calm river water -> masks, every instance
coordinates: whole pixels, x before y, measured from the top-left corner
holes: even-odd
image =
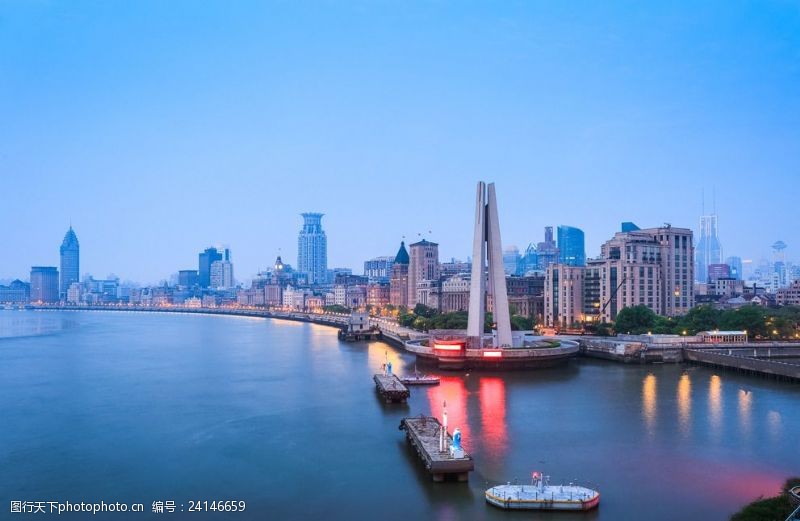
[[[560,368],[510,373],[443,373],[440,387],[414,388],[408,406],[387,406],[377,398],[371,377],[388,356],[399,372],[412,371],[415,358],[381,342],[346,344],[338,341],[335,329],[307,324],[250,318],[145,313],[0,311],[0,512],[7,516],[11,500],[144,503],[148,513],[94,517],[98,519],[297,519],[352,520],[575,519],[722,520],[755,497],[776,493],[785,477],[800,474],[800,386],[700,368],[671,365],[634,366],[580,359]],[[451,427],[460,427],[477,464],[468,484],[433,484],[397,427],[402,416],[440,412],[446,399]],[[602,495],[599,510],[586,514],[514,514],[485,505],[482,491],[490,485],[517,479],[525,483],[534,469],[552,475],[552,482],[580,480],[598,485]],[[187,509],[190,500],[246,500],[245,513],[149,513],[153,501],[171,501]],[[90,519],[84,514],[59,518]]]

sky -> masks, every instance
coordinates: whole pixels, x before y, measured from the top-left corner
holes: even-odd
[[[71,222],[81,243],[81,272],[150,284],[197,265],[197,253],[211,245],[229,245],[237,278],[245,281],[280,255],[295,265],[302,211],[323,211],[330,267],[351,267],[359,274],[366,258],[395,254],[402,239],[438,241],[442,260],[469,256],[476,181],[496,181],[502,240],[521,248],[542,240],[544,225],[572,224],[585,230],[587,255],[593,257],[625,220],[647,228],[665,223],[697,230],[705,193],[707,211],[715,204],[724,254],[756,259],[769,256],[771,244],[779,238],[787,243],[786,257],[800,260],[800,231],[800,1],[613,2],[327,1],[312,2],[0,1],[0,239],[6,250],[0,258],[0,278],[28,278],[31,265],[58,265],[58,247]]]

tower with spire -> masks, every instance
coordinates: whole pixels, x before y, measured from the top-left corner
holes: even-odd
[[[65,235],[60,248],[60,277],[59,294],[61,300],[66,300],[67,291],[73,282],[79,282],[79,258],[80,250],[78,238],[71,225]]]

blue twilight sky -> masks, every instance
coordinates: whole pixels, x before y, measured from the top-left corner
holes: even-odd
[[[800,5],[799,1],[615,2],[386,2],[0,1],[0,240],[7,250],[0,258],[0,278],[28,277],[30,265],[57,265],[59,244],[71,220],[81,242],[81,271],[153,283],[181,269],[196,267],[198,251],[211,244],[231,246],[237,279],[247,279],[281,253],[294,265],[301,211],[322,211],[329,242],[329,266],[353,266],[360,274],[363,259],[395,253],[402,236],[415,240],[420,232],[439,243],[442,258],[469,255],[475,182],[480,179],[497,182],[503,241],[521,247],[541,239],[543,225],[569,224],[585,229],[589,257],[628,219],[647,227],[665,222],[697,229],[704,187],[709,208],[714,188],[724,254],[756,259],[768,256],[771,242],[785,240],[791,259],[800,251]]]

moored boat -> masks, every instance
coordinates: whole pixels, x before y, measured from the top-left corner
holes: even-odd
[[[418,372],[415,364],[414,374],[405,376],[401,378],[401,382],[407,385],[438,385],[440,381],[439,377],[428,375],[423,374]]]
[[[532,481],[530,485],[505,484],[489,488],[485,493],[486,502],[498,508],[513,510],[588,510],[598,507],[600,495],[597,490],[570,483],[569,485],[549,485],[549,478],[535,471],[532,475]]]

